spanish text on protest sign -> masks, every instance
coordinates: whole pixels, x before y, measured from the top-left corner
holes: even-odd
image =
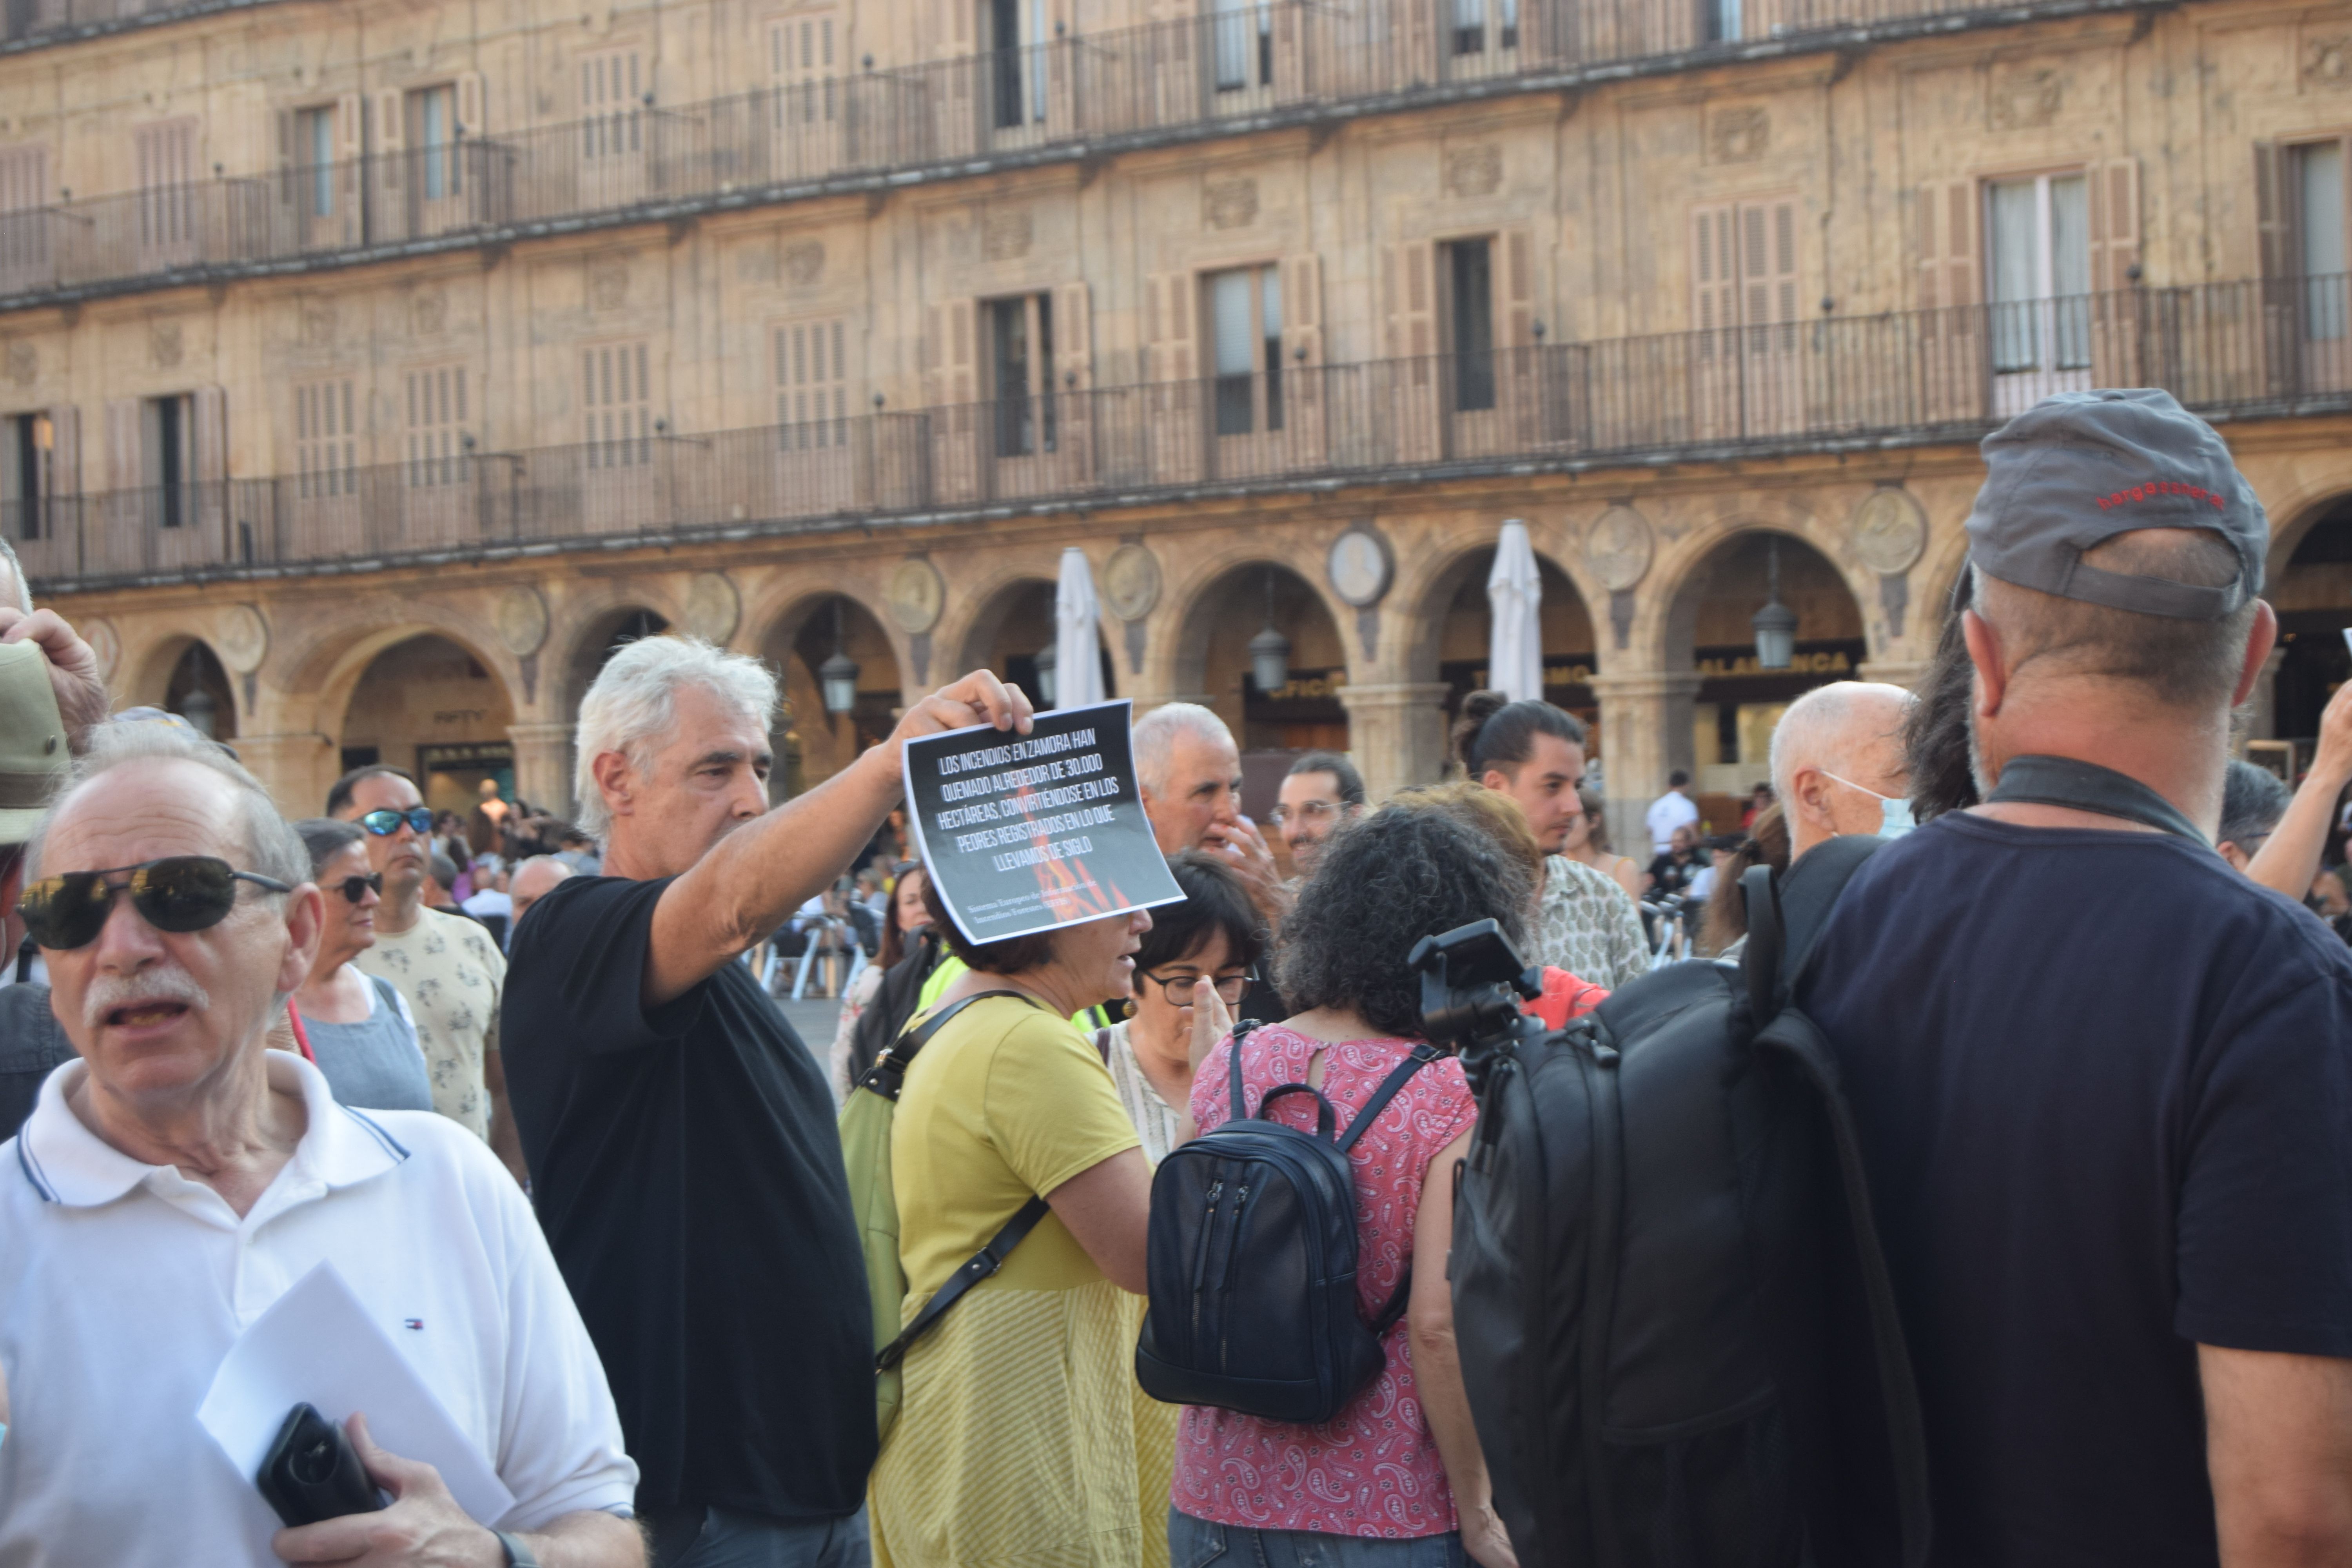
[[[992,942],[1183,899],[1158,848],[1133,774],[1129,701],[1040,713],[1027,736],[982,725],[908,741],[903,754],[909,815],[923,860],[957,926],[974,942]]]

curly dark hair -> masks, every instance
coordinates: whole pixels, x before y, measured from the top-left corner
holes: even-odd
[[[1523,952],[1535,890],[1528,871],[1485,835],[1440,811],[1381,808],[1332,837],[1277,935],[1276,984],[1287,1003],[1297,1013],[1325,1007],[1351,1009],[1385,1035],[1419,1038],[1423,1029],[1419,977],[1406,964],[1418,940],[1491,917]]]

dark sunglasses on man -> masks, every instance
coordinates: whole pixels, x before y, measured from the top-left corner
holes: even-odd
[[[173,934],[206,930],[224,920],[235,905],[236,882],[245,880],[273,893],[290,893],[292,886],[260,874],[235,869],[226,861],[205,855],[163,858],[137,865],[47,876],[26,885],[18,908],[29,935],[39,947],[58,952],[83,948],[99,937],[110,917],[116,893],[129,892],[136,911],[154,929]]]
[[[369,834],[379,837],[389,837],[396,833],[404,823],[420,836],[429,836],[433,826],[433,815],[429,808],[421,805],[403,812],[388,809],[370,811],[358,819],[360,824]]]

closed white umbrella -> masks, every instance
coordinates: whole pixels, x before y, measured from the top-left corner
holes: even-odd
[[[1081,549],[1067,546],[1061,555],[1055,601],[1055,661],[1056,689],[1053,707],[1066,709],[1098,703],[1106,700],[1099,651],[1099,606],[1087,558]]]
[[[1527,526],[1519,520],[1505,522],[1486,587],[1492,610],[1489,686],[1514,700],[1540,700],[1543,692],[1540,613],[1541,590],[1538,571]]]

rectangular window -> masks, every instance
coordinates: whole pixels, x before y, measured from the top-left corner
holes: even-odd
[[[1449,0],[1451,8],[1448,37],[1450,52],[1457,58],[1483,54],[1491,49],[1514,50],[1518,45],[1518,0]]]
[[[605,51],[583,57],[580,62],[580,104],[583,158],[591,162],[641,153],[643,148],[641,56],[636,49]]]
[[[6,416],[0,424],[0,532],[12,539],[28,541],[45,537],[46,468],[50,438],[49,420],[45,414],[30,413]]]
[[[2347,260],[2344,149],[2342,142],[2332,141],[2291,148],[2295,208],[2295,255],[2305,335],[2309,342],[2333,342],[2347,338]]]
[[[1491,239],[1456,241],[1444,247],[1444,263],[1440,271],[1447,288],[1446,323],[1450,334],[1447,350],[1454,384],[1454,408],[1462,412],[1486,410],[1496,406],[1495,325]]]
[[[769,32],[771,78],[777,89],[775,124],[780,129],[788,124],[814,124],[835,120],[836,115],[835,54],[835,18],[830,14],[798,15],[772,22]]]
[[[1211,338],[1216,428],[1219,435],[1244,435],[1283,428],[1282,355],[1283,306],[1279,267],[1269,265],[1212,273],[1203,279]]]
[[[141,452],[143,481],[153,499],[150,513],[163,529],[179,529],[192,521],[192,508],[185,489],[194,478],[193,399],[185,394],[145,399],[142,405]]]
[[[845,350],[845,324],[838,320],[782,326],[774,331],[776,418],[783,446],[790,450],[846,447],[849,391]]]
[[[354,381],[347,378],[305,384],[295,387],[296,438],[298,464],[298,494],[300,500],[324,499],[356,493],[356,458]]]
[[[138,181],[140,239],[143,249],[164,256],[192,248],[195,238],[195,216],[198,122],[192,117],[139,126],[134,132],[135,168]]]
[[[0,149],[0,277],[38,273],[47,268],[49,258],[49,218],[48,150],[46,145],[35,144]]]
[[[310,217],[332,216],[335,211],[335,168],[336,110],[331,106],[321,106],[296,111],[297,155],[300,162],[299,186]]]
[[[445,366],[409,371],[405,378],[405,403],[407,483],[414,489],[459,484],[466,475],[466,438],[468,417],[467,374],[463,367]]]
[[[631,467],[650,464],[653,434],[647,344],[639,342],[589,348],[583,353],[583,400],[587,465],[590,468]]]
[[[1053,396],[1054,331],[1051,295],[1040,293],[985,302],[982,306],[991,355],[991,394],[995,408],[996,454],[1003,458],[1027,456],[1055,449],[1056,411]]]
[[[459,166],[455,143],[459,132],[456,110],[455,85],[446,84],[411,91],[406,96],[407,140],[417,174],[417,190],[423,199],[433,202],[458,194]]]
[[[1991,183],[1986,195],[1988,254],[1993,318],[1995,370],[2004,373],[2053,369],[2087,369],[2090,364],[2089,321],[2090,266],[2087,179],[2080,173]]]
[[[1701,29],[1704,41],[1711,43],[1738,41],[1743,36],[1743,0],[1699,0]]]
[[[1272,6],[1267,0],[1216,0],[1213,16],[1214,79],[1218,91],[1235,91],[1271,86],[1273,79]],[[1484,0],[1459,0],[1463,3],[1480,3]]]

